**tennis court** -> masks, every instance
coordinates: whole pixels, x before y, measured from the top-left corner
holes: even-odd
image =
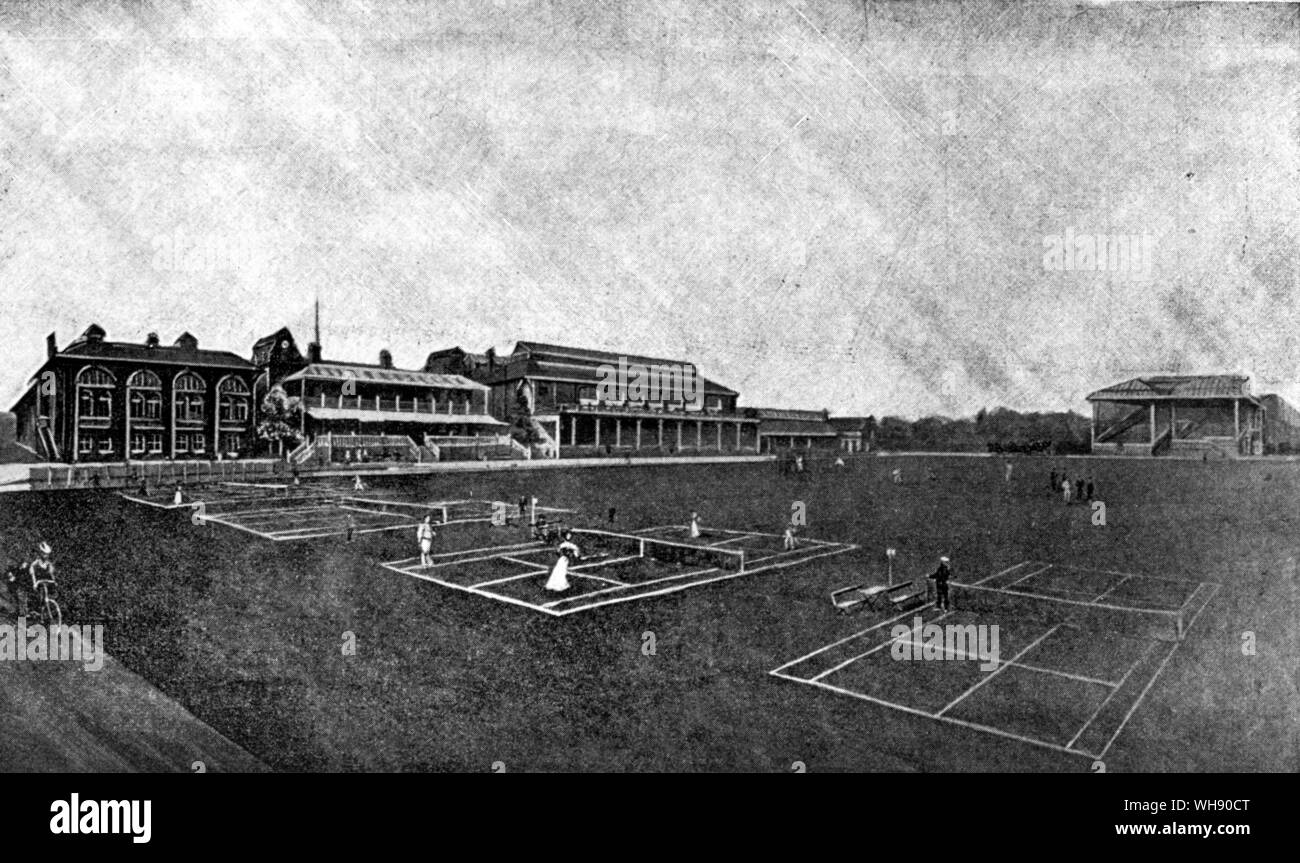
[[[176,505],[163,489],[147,498],[136,495],[122,495],[133,502],[161,508],[189,510],[197,524],[217,524],[275,542],[308,540],[346,535],[350,529],[353,536],[413,528],[428,515],[439,525],[490,523],[494,515],[517,520],[519,505],[484,499],[467,499],[414,502],[382,497],[373,492],[349,494],[342,489],[325,485],[256,484],[228,482],[191,490],[182,503]],[[538,512],[565,512],[561,509],[537,507]]]
[[[387,569],[447,587],[554,616],[561,616],[612,604],[649,598],[704,585],[780,569],[856,549],[854,545],[802,539],[794,550],[783,550],[780,535],[755,532],[710,530],[698,538],[690,538],[686,526],[666,525],[626,533],[576,528],[570,532],[582,555],[568,567],[569,589],[558,594],[544,588],[557,552],[539,541],[434,554],[428,566],[415,557],[383,564]]]
[[[1221,585],[1210,582],[1192,582],[1026,561],[973,584],[951,584],[951,611],[940,611],[931,604],[889,619],[772,669],[771,675],[935,721],[976,730],[1095,761],[1103,759]],[[974,633],[982,627],[985,634],[997,627],[996,651],[981,652],[975,649]]]

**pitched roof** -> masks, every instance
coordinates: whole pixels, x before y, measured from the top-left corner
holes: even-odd
[[[689,369],[700,381],[705,395],[737,396],[737,391],[701,375],[693,364],[680,362],[578,349],[559,349],[570,353],[548,352],[520,352],[519,346],[532,343],[519,342],[516,347],[516,352],[508,357],[498,357],[496,369],[489,372],[481,366],[476,374],[479,379],[492,383],[514,380],[527,376],[552,381],[594,385],[603,380],[598,367],[605,364],[617,366],[620,359],[626,360],[628,364],[680,366],[683,370]]]
[[[252,363],[231,352],[201,349],[177,345],[150,347],[143,344],[92,340],[86,341],[77,340],[72,343],[57,355],[58,357],[96,359],[107,361],[126,361],[163,363],[185,365],[202,365],[244,369],[253,369]]]
[[[1157,375],[1131,379],[1094,392],[1087,396],[1088,401],[1126,401],[1224,399],[1243,398],[1253,401],[1247,375],[1190,375]]]
[[[826,411],[814,410],[775,408],[749,407],[744,411],[761,419],[827,422],[828,418]]]
[[[356,363],[323,362],[311,364],[285,377],[284,382],[306,379],[370,382],[383,384],[429,388],[472,390],[485,391],[486,386],[459,375],[441,374],[421,371],[386,368],[375,365]]]
[[[531,356],[559,360],[568,360],[586,363],[602,364],[607,363],[618,365],[620,358],[629,363],[672,365],[680,365],[694,368],[694,364],[679,360],[655,358],[631,354],[557,345],[528,341],[517,341],[513,353],[527,352]]]

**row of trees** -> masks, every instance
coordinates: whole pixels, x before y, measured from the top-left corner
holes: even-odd
[[[1024,452],[1087,453],[1090,448],[1090,422],[1088,418],[1072,412],[1056,413],[1022,413],[1006,408],[982,409],[974,417],[957,419],[939,416],[931,416],[912,421],[900,417],[886,416],[877,422],[874,417],[868,419],[868,429],[873,449],[891,451],[975,452]]]

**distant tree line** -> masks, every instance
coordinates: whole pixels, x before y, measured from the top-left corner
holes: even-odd
[[[914,421],[892,416],[868,420],[868,430],[874,439],[872,449],[888,451],[973,452],[1075,454],[1090,452],[1090,419],[1074,412],[1052,413],[1023,413],[1002,407],[992,410],[982,409],[974,417],[957,419],[939,416],[925,417]]]

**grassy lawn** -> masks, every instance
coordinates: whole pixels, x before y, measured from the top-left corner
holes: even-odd
[[[604,524],[606,509],[615,505],[621,530],[682,521],[693,508],[706,526],[779,532],[796,500],[806,504],[808,537],[860,544],[861,551],[557,619],[383,570],[380,562],[415,556],[414,530],[367,535],[350,545],[337,538],[275,544],[219,525],[195,526],[186,515],[132,504],[107,491],[0,495],[0,543],[13,560],[43,536],[55,543],[66,620],[104,623],[108,652],[273,768],[284,770],[488,770],[499,761],[510,771],[788,770],[799,760],[810,770],[1090,770],[1088,761],[770,677],[767,671],[884,618],[835,615],[827,594],[852,581],[884,580],[884,547],[898,548],[895,575],[922,578],[940,553],[951,556],[956,580],[976,580],[1025,560],[1037,560],[1225,585],[1139,706],[1107,757],[1107,771],[1296,771],[1298,724],[1296,522],[1300,464],[1069,459],[1057,462],[1094,475],[1108,524],[1094,526],[1088,506],[1066,506],[1048,488],[1048,460],[1019,457],[1011,484],[1002,480],[1002,459],[935,457],[872,458],[812,476],[780,476],[774,465],[653,466],[394,478],[382,490],[419,500],[537,496],[546,504],[580,510],[573,523]],[[439,534],[439,551],[520,540],[520,529],[449,526]],[[1026,722],[1053,725],[1042,704],[1026,704]],[[1242,655],[1242,632],[1255,633],[1257,656]],[[345,633],[356,635],[356,655],[342,655]],[[654,633],[655,655],[642,654],[645,633]],[[888,481],[894,466],[903,468],[903,485]]]

